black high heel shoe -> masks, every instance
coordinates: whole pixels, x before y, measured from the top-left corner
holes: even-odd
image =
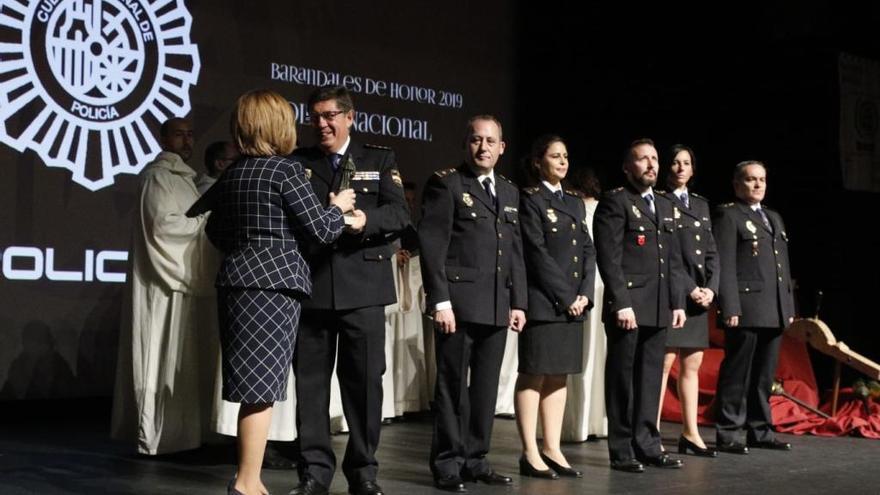
[[[559,478],[559,476],[553,469],[539,470],[532,466],[528,461],[524,455],[519,458],[519,469],[520,475],[538,478],[555,480]]]
[[[227,489],[227,495],[244,495],[243,493],[239,491],[235,488],[235,484],[236,478],[233,478],[229,483]]]
[[[687,454],[690,449],[694,455],[704,457],[717,457],[718,453],[716,449],[708,448],[701,448],[686,438],[682,435],[679,439],[678,446],[678,454]]]
[[[583,473],[570,467],[566,467],[559,464],[551,459],[547,456],[542,453],[540,455],[542,460],[554,471],[560,476],[563,476],[579,478],[583,477]]]

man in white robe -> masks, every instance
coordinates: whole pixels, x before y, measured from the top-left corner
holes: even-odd
[[[152,455],[169,453],[199,447],[210,420],[218,346],[215,293],[213,286],[218,260],[204,233],[206,214],[190,219],[184,213],[200,197],[195,184],[196,172],[185,163],[192,155],[193,143],[192,126],[187,120],[174,118],[163,123],[160,135],[163,150],[139,175],[139,201],[133,233],[133,257],[131,302],[123,306],[111,433],[116,439],[136,440],[138,453]]]

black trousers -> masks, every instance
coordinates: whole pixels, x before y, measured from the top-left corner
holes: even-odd
[[[375,454],[379,443],[383,394],[382,377],[385,370],[385,328],[384,307],[376,306],[346,311],[330,310],[303,310],[294,360],[294,370],[296,375],[297,423],[300,453],[299,476],[309,474],[326,487],[330,486],[336,466],[336,459],[331,446],[329,417],[330,383],[338,348],[337,376],[339,380],[343,409],[349,428],[348,442],[342,464],[343,472],[350,485],[376,479],[378,465]]]
[[[507,336],[507,328],[462,322],[457,322],[457,331],[452,334],[435,333],[435,347],[437,374],[434,401],[434,426],[430,458],[430,468],[435,477],[485,474],[493,470],[485,456],[489,453],[496,404],[500,372]]]
[[[718,442],[769,441],[776,437],[772,429],[772,418],[769,403],[769,399],[776,370],[783,328],[726,328],[725,333],[725,354],[719,373],[717,392],[716,438]],[[747,438],[743,438],[744,430],[747,434]]]
[[[611,324],[606,324],[607,346],[605,377],[605,395],[608,420],[608,442],[610,461],[620,461],[634,458],[653,457],[661,454],[661,438],[656,426],[667,331],[665,327],[652,327],[640,326],[635,330],[623,330]]]

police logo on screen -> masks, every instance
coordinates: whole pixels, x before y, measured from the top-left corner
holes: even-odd
[[[48,166],[69,169],[75,182],[93,191],[113,184],[115,175],[122,173],[137,174],[161,148],[150,129],[169,118],[187,114],[190,109],[189,90],[197,81],[200,65],[197,46],[189,41],[192,18],[180,0],[0,0],[0,140],[19,151],[34,150]]]

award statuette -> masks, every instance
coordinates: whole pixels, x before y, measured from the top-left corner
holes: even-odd
[[[340,184],[337,193],[340,191],[351,188],[351,182],[356,170],[353,160],[350,155],[346,157],[341,170]],[[346,226],[352,225],[354,222],[354,218],[352,212],[349,212],[344,215],[344,221]]]

